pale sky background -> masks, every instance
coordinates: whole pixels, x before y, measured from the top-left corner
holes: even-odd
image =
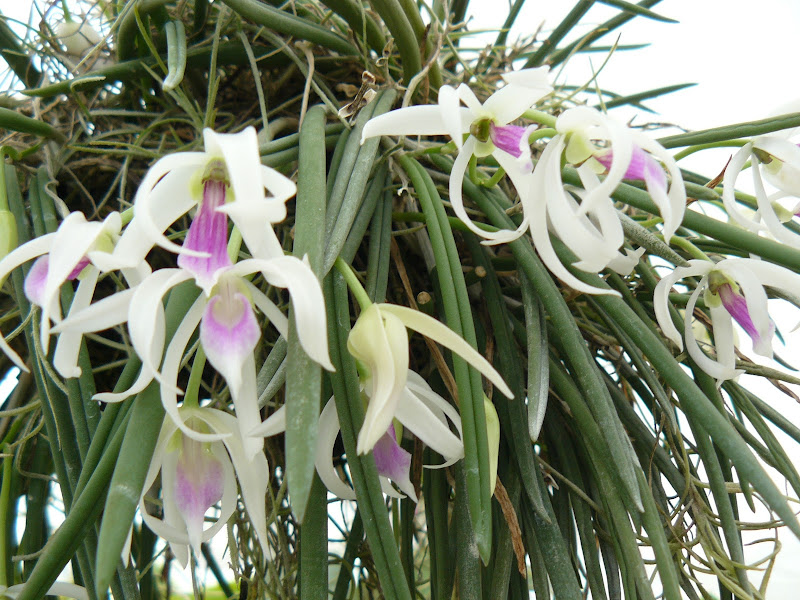
[[[619,38],[619,44],[649,43],[650,47],[632,52],[618,52],[598,77],[600,86],[623,95],[668,85],[692,82],[699,85],[644,103],[661,114],[656,115],[627,109],[611,111],[623,121],[636,115],[636,124],[650,121],[673,122],[690,129],[701,129],[763,118],[780,106],[800,97],[800,78],[796,67],[797,41],[800,37],[800,2],[789,0],[664,0],[651,9],[661,14],[678,20],[679,24],[656,22],[639,17],[596,43],[607,45]],[[543,33],[555,27],[575,3],[570,0],[528,0],[509,38],[533,34],[544,21]],[[792,535],[782,535],[784,549],[770,583],[768,598],[777,600],[795,598],[800,577],[796,568],[800,557],[800,544]],[[472,0],[471,9],[475,16],[470,29],[499,27],[506,16],[496,0]],[[565,81],[580,85],[605,59],[601,54],[580,54],[573,58],[567,68]],[[727,148],[680,164],[712,176],[721,170],[732,152]],[[800,422],[800,411],[795,403],[768,386],[758,388],[758,393],[796,422]],[[616,10],[598,3],[583,19],[584,31],[616,14]],[[0,0],[0,8],[6,15],[27,20],[29,0]],[[776,341],[776,350],[792,362],[800,363],[800,333],[788,335],[789,348],[782,348]],[[797,315],[777,307],[772,316],[786,333],[800,319]],[[764,555],[767,546],[745,548],[749,559]],[[794,443],[786,441],[787,451],[800,463],[800,453]],[[742,334],[742,349],[749,352],[747,337]],[[780,319],[795,319],[789,327]],[[497,34],[489,34],[486,38],[490,43]]]

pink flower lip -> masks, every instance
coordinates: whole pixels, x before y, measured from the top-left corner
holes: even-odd
[[[525,127],[514,125],[508,125],[498,126],[491,122],[490,127],[490,138],[493,144],[499,149],[517,158],[530,157],[530,147],[528,141],[529,136],[536,127],[535,125]]]
[[[730,283],[724,283],[717,288],[717,292],[724,307],[731,316],[745,331],[753,341],[754,347],[758,348],[770,343],[771,338],[774,331],[774,323],[770,322],[770,326],[766,338],[755,326],[750,315],[745,297],[734,289]]]
[[[191,272],[201,287],[212,286],[214,276],[219,270],[229,268],[232,264],[227,249],[228,234],[227,215],[217,209],[225,205],[227,185],[223,179],[209,178],[203,183],[203,199],[193,219],[183,245],[187,249],[207,254],[207,256],[197,256],[180,254],[177,261],[179,266]]]
[[[634,144],[632,148],[631,159],[623,176],[624,179],[645,181],[649,187],[654,184],[665,190],[667,186],[666,176],[659,162],[648,153],[638,146]],[[610,169],[613,159],[613,149],[609,149],[598,152],[593,157],[607,169]]]

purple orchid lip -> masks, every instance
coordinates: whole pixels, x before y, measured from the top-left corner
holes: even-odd
[[[623,176],[624,179],[640,180],[649,183],[655,183],[665,190],[667,185],[666,176],[659,162],[646,152],[640,147],[634,144],[632,148],[631,159]],[[607,169],[610,169],[613,159],[613,150],[609,149],[596,153],[593,157]]]
[[[194,256],[180,253],[177,261],[179,266],[191,272],[202,288],[211,284],[215,275],[219,270],[230,267],[232,263],[227,251],[228,231],[227,215],[217,209],[225,205],[226,199],[227,184],[223,179],[209,178],[203,183],[203,199],[193,219],[183,244],[183,248],[207,254],[209,256]]]
[[[395,437],[394,427],[390,426],[389,430],[378,440],[372,450],[378,473],[395,481],[400,481],[405,478],[408,479],[411,459],[411,454],[399,446]]]
[[[492,143],[499,149],[517,158],[530,155],[530,148],[528,143],[528,139],[531,133],[537,126],[531,126],[525,127],[513,125],[508,125],[498,126],[490,122],[489,132]]]
[[[208,451],[205,444],[192,439],[187,436],[182,436],[182,445],[176,467],[174,498],[189,529],[191,521],[201,532],[203,519],[207,510],[221,500],[224,486],[223,479],[223,469],[219,460]]]
[[[744,296],[733,289],[733,287],[729,282],[718,286],[717,292],[724,307],[731,316],[745,331],[753,341],[754,345],[757,346],[763,343],[762,336],[754,324],[750,315],[746,300]],[[770,337],[774,329],[774,324],[770,321]]]
[[[49,269],[49,254],[44,254],[35,261],[24,281],[24,291],[25,295],[30,301],[38,306],[42,306]],[[67,280],[75,280],[80,274],[90,263],[89,257],[83,257],[77,264],[67,277]]]

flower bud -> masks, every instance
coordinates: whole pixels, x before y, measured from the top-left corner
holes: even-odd
[[[18,239],[17,232],[16,221],[12,213],[7,210],[0,210],[0,260],[17,247]],[[0,277],[0,288],[4,284],[6,277]]]
[[[93,28],[85,21],[67,21],[57,24],[54,31],[56,38],[65,49],[66,53],[71,56],[81,58],[92,48],[101,42],[101,38],[97,31]]]

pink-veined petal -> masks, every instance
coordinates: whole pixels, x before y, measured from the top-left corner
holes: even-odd
[[[234,397],[238,396],[242,383],[242,372],[247,356],[251,357],[254,349],[261,335],[260,328],[256,320],[251,304],[245,295],[234,290],[236,286],[220,283],[221,292],[211,297],[206,305],[200,325],[200,340],[210,363],[226,380]]]

